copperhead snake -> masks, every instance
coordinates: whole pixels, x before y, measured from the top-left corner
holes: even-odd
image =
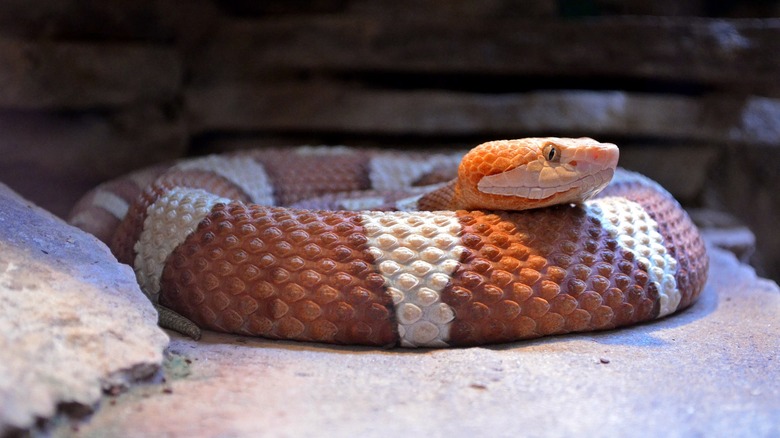
[[[663,317],[693,304],[706,282],[708,260],[700,234],[684,210],[664,188],[644,176],[617,168],[618,147],[586,138],[529,138],[485,143],[466,153],[406,153],[338,147],[307,147],[243,152],[192,159],[140,171],[96,187],[74,207],[69,221],[107,242],[119,261],[133,266],[143,292],[159,307],[161,324],[198,338],[202,329],[277,339],[380,346],[441,347],[490,344],[572,332],[611,329]]]

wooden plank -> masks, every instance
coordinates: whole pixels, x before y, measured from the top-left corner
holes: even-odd
[[[200,32],[209,27],[211,21],[217,19],[216,8],[210,0],[188,0],[185,7],[179,0],[52,0],[40,1],[18,0],[2,0],[0,4],[0,34],[22,38],[56,40],[88,40],[109,39],[114,41],[143,40],[169,43],[178,38],[191,38],[193,35],[184,35],[184,32]],[[191,26],[190,23],[197,23],[197,27]]]
[[[0,180],[40,205],[63,216],[83,192],[101,182],[135,169],[182,156],[186,148],[186,132],[181,118],[176,119],[154,107],[140,107],[113,113],[96,113],[86,112],[65,114],[27,111],[0,111]]]
[[[664,142],[660,144],[646,144],[627,141],[621,141],[617,143],[620,148],[620,166],[643,174],[656,181],[673,194],[675,198],[684,205],[695,205],[700,201],[708,183],[708,179],[717,161],[721,159],[723,154],[720,149],[709,144],[681,141]]]
[[[388,21],[418,17],[424,17],[428,20],[446,18],[453,21],[476,18],[492,20],[507,18],[529,18],[552,17],[557,16],[560,0],[524,0],[520,2],[513,0],[482,0],[478,2],[471,0],[375,0],[371,1],[355,0],[350,0],[346,12],[355,14],[376,16]]]
[[[502,136],[538,134],[620,136],[724,142],[756,142],[766,144],[780,144],[780,100],[760,97],[743,98],[726,96],[694,97],[667,95],[634,94],[614,91],[553,91],[495,95],[438,91],[390,91],[353,88],[324,83],[320,84],[268,84],[258,87],[237,85],[187,90],[186,107],[191,128],[196,132],[214,131],[337,132],[388,135],[417,135],[456,136],[489,134]]]
[[[514,0],[482,0],[478,2],[470,0],[292,0],[214,0],[215,5],[230,15],[244,17],[248,16],[334,14],[341,13],[380,16],[387,20],[391,20],[401,17],[448,17],[452,19],[477,16],[486,18],[555,16],[558,9],[558,0],[523,0],[521,4]]]
[[[139,167],[181,156],[185,150],[187,133],[181,117],[175,118],[155,107],[139,107],[112,113],[94,113],[88,112],[63,114],[54,112],[0,111],[0,155],[4,164],[28,162],[35,162],[47,170],[66,169],[82,169],[105,178],[124,173]]]
[[[570,16],[577,13],[596,15],[645,15],[668,16],[711,16],[704,0],[689,0],[685,1],[673,0],[656,0],[652,1],[640,0],[592,0],[585,2],[578,0],[559,0],[561,15]]]
[[[344,0],[266,0],[262,1],[250,0],[212,0],[213,3],[221,10],[230,15],[247,17],[248,16],[261,16],[291,14],[311,14],[334,13],[343,12],[347,2]]]
[[[230,79],[250,79],[282,69],[307,70],[314,72],[394,72],[448,74],[541,75],[577,77],[643,78],[719,85],[726,84],[746,84],[776,90],[780,64],[780,23],[778,19],[752,20],[730,20],[691,18],[655,18],[617,17],[574,20],[475,19],[447,20],[427,19],[386,20],[376,17],[341,15],[328,15],[230,21],[194,61],[194,77],[202,82]]]
[[[161,46],[121,43],[69,43],[59,42],[41,43],[24,40],[1,38],[0,46],[0,107],[18,109],[83,109],[118,106],[148,102],[159,102],[170,101],[179,93],[181,85],[182,67],[180,58],[175,50]]]

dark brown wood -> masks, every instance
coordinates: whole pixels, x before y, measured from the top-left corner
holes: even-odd
[[[239,79],[245,80],[285,69],[330,72],[383,71],[389,73],[536,75],[583,77],[598,75],[608,77],[685,81],[716,85],[750,84],[758,88],[774,88],[780,71],[780,56],[771,56],[780,52],[780,20],[726,20],[690,18],[658,18],[614,17],[571,20],[477,19],[442,20],[430,19],[384,20],[374,17],[342,15],[325,15],[230,21],[212,40],[199,59],[195,56],[194,75],[202,80]]]
[[[0,40],[0,107],[18,109],[85,109],[129,105],[152,101],[171,101],[181,91],[182,63],[176,51],[166,47],[118,43],[106,44],[61,42],[43,43],[5,38]]]
[[[185,3],[175,0],[40,0],[36,1],[20,0],[3,0],[0,4],[0,35],[34,39],[81,41],[107,39],[113,42],[137,40],[166,44],[181,39],[191,38],[193,33],[206,32],[212,21],[218,18],[216,7],[211,0],[189,0]]]
[[[33,201],[62,216],[66,214],[81,194],[103,181],[138,168],[182,157],[186,147],[186,133],[181,119],[172,118],[155,107],[141,107],[114,113],[78,113],[64,114],[26,111],[0,110],[0,180]]]

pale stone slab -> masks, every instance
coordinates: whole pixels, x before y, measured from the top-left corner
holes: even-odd
[[[780,292],[776,284],[756,277],[752,270],[721,249],[711,249],[711,275],[701,300],[686,312],[632,328],[593,334],[582,334],[486,347],[443,350],[382,350],[270,341],[206,332],[201,342],[175,337],[167,352],[167,384],[135,388],[108,403],[87,423],[58,431],[60,436],[96,437],[107,436],[143,437],[148,436],[532,436],[778,436],[780,429]]]
[[[69,412],[85,413],[94,407],[104,391],[121,389],[137,381],[155,376],[159,372],[168,338],[156,325],[156,311],[140,291],[131,268],[118,263],[105,246],[92,236],[66,224],[48,213],[34,206],[0,184],[0,436],[27,429],[54,415],[59,407],[67,407]]]

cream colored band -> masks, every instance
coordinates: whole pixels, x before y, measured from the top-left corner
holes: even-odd
[[[210,212],[216,203],[229,203],[229,199],[216,196],[200,189],[193,189],[176,187],[168,191],[148,208],[141,235],[134,248],[136,255],[134,267],[138,281],[146,295],[156,304],[160,288],[160,281],[165,263],[169,255],[196,229],[198,225]]]
[[[258,204],[270,206],[274,205],[273,187],[265,169],[261,164],[246,156],[224,156],[212,155],[205,157],[186,161],[176,165],[174,169],[183,170],[198,170],[211,171],[223,177],[238,187],[251,198],[251,202]]]
[[[617,239],[621,247],[633,253],[638,266],[647,271],[650,281],[655,283],[659,291],[660,309],[659,318],[674,312],[679,306],[682,295],[676,282],[675,275],[677,268],[677,260],[667,251],[657,223],[638,203],[617,197],[608,197],[586,202],[586,207],[588,214],[597,217],[610,236]]]
[[[455,316],[452,308],[442,301],[441,294],[458,266],[465,249],[460,244],[459,234],[462,229],[455,214],[447,212],[384,213],[380,212],[368,212],[360,215],[369,241],[369,252],[373,257],[380,273],[385,278],[386,286],[392,297],[395,306],[401,345],[408,347],[442,347],[447,345],[451,323]]]

